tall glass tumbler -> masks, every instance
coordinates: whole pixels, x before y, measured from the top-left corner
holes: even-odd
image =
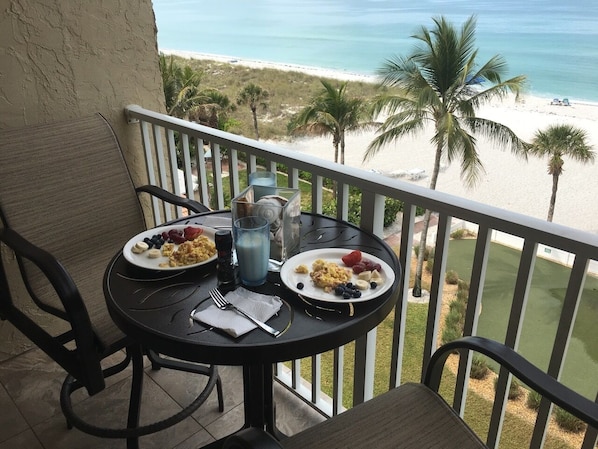
[[[239,268],[239,276],[242,283],[248,286],[257,286],[265,283],[268,270],[270,251],[269,221],[262,217],[252,216],[248,216],[234,220],[233,231],[234,242]]]
[[[276,173],[268,171],[256,171],[249,174],[249,185],[254,186],[255,198],[256,201],[262,197],[266,195],[270,195],[274,194],[277,186],[277,182]]]

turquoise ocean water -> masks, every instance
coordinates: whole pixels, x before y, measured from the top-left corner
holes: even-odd
[[[430,26],[432,16],[444,15],[456,24],[461,24],[471,13],[477,16],[477,45],[480,50],[480,63],[499,53],[506,58],[511,76],[521,74],[528,75],[528,92],[536,96],[598,102],[598,1],[594,0],[429,0],[408,1],[374,0],[233,0],[208,2],[197,0],[153,0],[158,30],[159,49],[181,50],[282,63],[288,63],[372,75],[384,60],[394,55],[407,55],[416,41],[409,38],[422,25]]]

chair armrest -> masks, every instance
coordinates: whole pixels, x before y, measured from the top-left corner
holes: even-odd
[[[283,449],[281,445],[269,434],[263,430],[258,428],[253,428],[249,427],[240,431],[227,438],[222,449]]]
[[[594,428],[598,428],[598,404],[588,399],[567,387],[534,365],[512,349],[501,343],[478,336],[471,336],[461,338],[441,346],[432,356],[425,373],[424,383],[437,393],[441,380],[443,367],[449,355],[456,351],[462,352],[472,350],[485,355],[497,362],[525,384],[557,405],[581,419]]]
[[[148,193],[162,200],[172,204],[186,208],[196,213],[208,212],[210,209],[200,202],[179,196],[172,193],[157,186],[151,185],[139,186],[135,189],[137,193],[143,192]]]
[[[21,259],[27,259],[37,266],[44,274],[55,290],[62,303],[67,314],[67,319],[72,322],[72,320],[86,320],[89,324],[89,319],[83,302],[79,292],[73,280],[61,263],[48,252],[35,245],[10,228],[5,228],[0,235],[0,241],[4,243]]]
[[[9,319],[14,325],[65,369],[84,383],[90,394],[94,394],[104,388],[104,381],[95,343],[95,338],[88,313],[79,291],[71,277],[62,264],[48,252],[35,245],[10,228],[5,228],[0,234],[0,241],[8,246],[17,256],[18,263],[27,289],[34,302],[43,310],[69,322],[70,330],[64,334],[54,337],[12,303],[10,292],[6,292],[6,299],[0,299],[7,302],[1,306]],[[37,266],[52,286],[63,305],[64,310],[60,310],[41,302],[29,286],[25,274],[23,263],[25,259]],[[77,354],[64,347],[64,342],[72,339],[76,342]],[[0,270],[4,269],[0,260]],[[68,340],[63,340],[64,336],[69,336]]]

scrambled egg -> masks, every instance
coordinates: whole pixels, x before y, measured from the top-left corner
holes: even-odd
[[[309,273],[309,271],[308,267],[304,264],[301,264],[294,268],[295,273],[301,274],[305,274]]]
[[[327,262],[322,259],[318,259],[312,263],[312,272],[309,274],[316,286],[323,288],[325,292],[330,292],[339,284],[348,282],[352,277],[352,273],[351,269],[341,267],[337,264],[333,262]]]
[[[189,265],[204,262],[216,254],[215,243],[206,236],[201,235],[192,241],[187,241],[179,245],[179,247],[174,251],[168,247],[163,249],[163,255],[169,257],[169,262],[165,266],[175,267]]]

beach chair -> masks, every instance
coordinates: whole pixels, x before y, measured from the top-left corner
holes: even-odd
[[[576,416],[593,428],[598,427],[598,404],[576,393],[533,365],[513,350],[500,343],[480,337],[464,337],[439,347],[428,363],[422,383],[406,383],[290,437],[278,441],[261,429],[252,428],[246,429],[227,439],[223,449],[328,449],[332,448],[355,449],[412,449],[431,448],[454,449],[488,449],[457,413],[438,393],[445,363],[450,355],[457,352],[464,356],[470,351],[478,352],[492,359],[530,388],[540,393],[542,397]]]
[[[564,98],[562,102],[562,105],[565,106],[570,106],[570,102],[568,98]]]
[[[155,186],[134,187],[116,137],[107,121],[99,114],[64,122],[0,131],[0,244],[0,318],[11,323],[67,372],[60,394],[60,404],[68,424],[95,436],[107,438],[127,438],[127,448],[137,448],[137,437],[165,429],[187,417],[202,404],[217,385],[220,412],[223,408],[221,383],[216,367],[176,361],[168,362],[120,331],[109,315],[103,293],[103,276],[109,261],[129,238],[145,230],[145,219],[137,193],[145,192],[194,212],[208,211],[205,206],[195,201],[173,195]],[[173,416],[152,424],[138,425],[143,377],[143,353],[150,358],[153,368],[167,367],[199,374],[206,380],[205,388],[188,405]],[[84,387],[91,397],[106,388],[105,379],[126,369],[132,363],[132,377],[127,425],[120,428],[101,428],[82,420],[73,409],[70,395]],[[101,363],[109,357],[114,364],[104,369]],[[18,265],[7,262],[15,257]]]

